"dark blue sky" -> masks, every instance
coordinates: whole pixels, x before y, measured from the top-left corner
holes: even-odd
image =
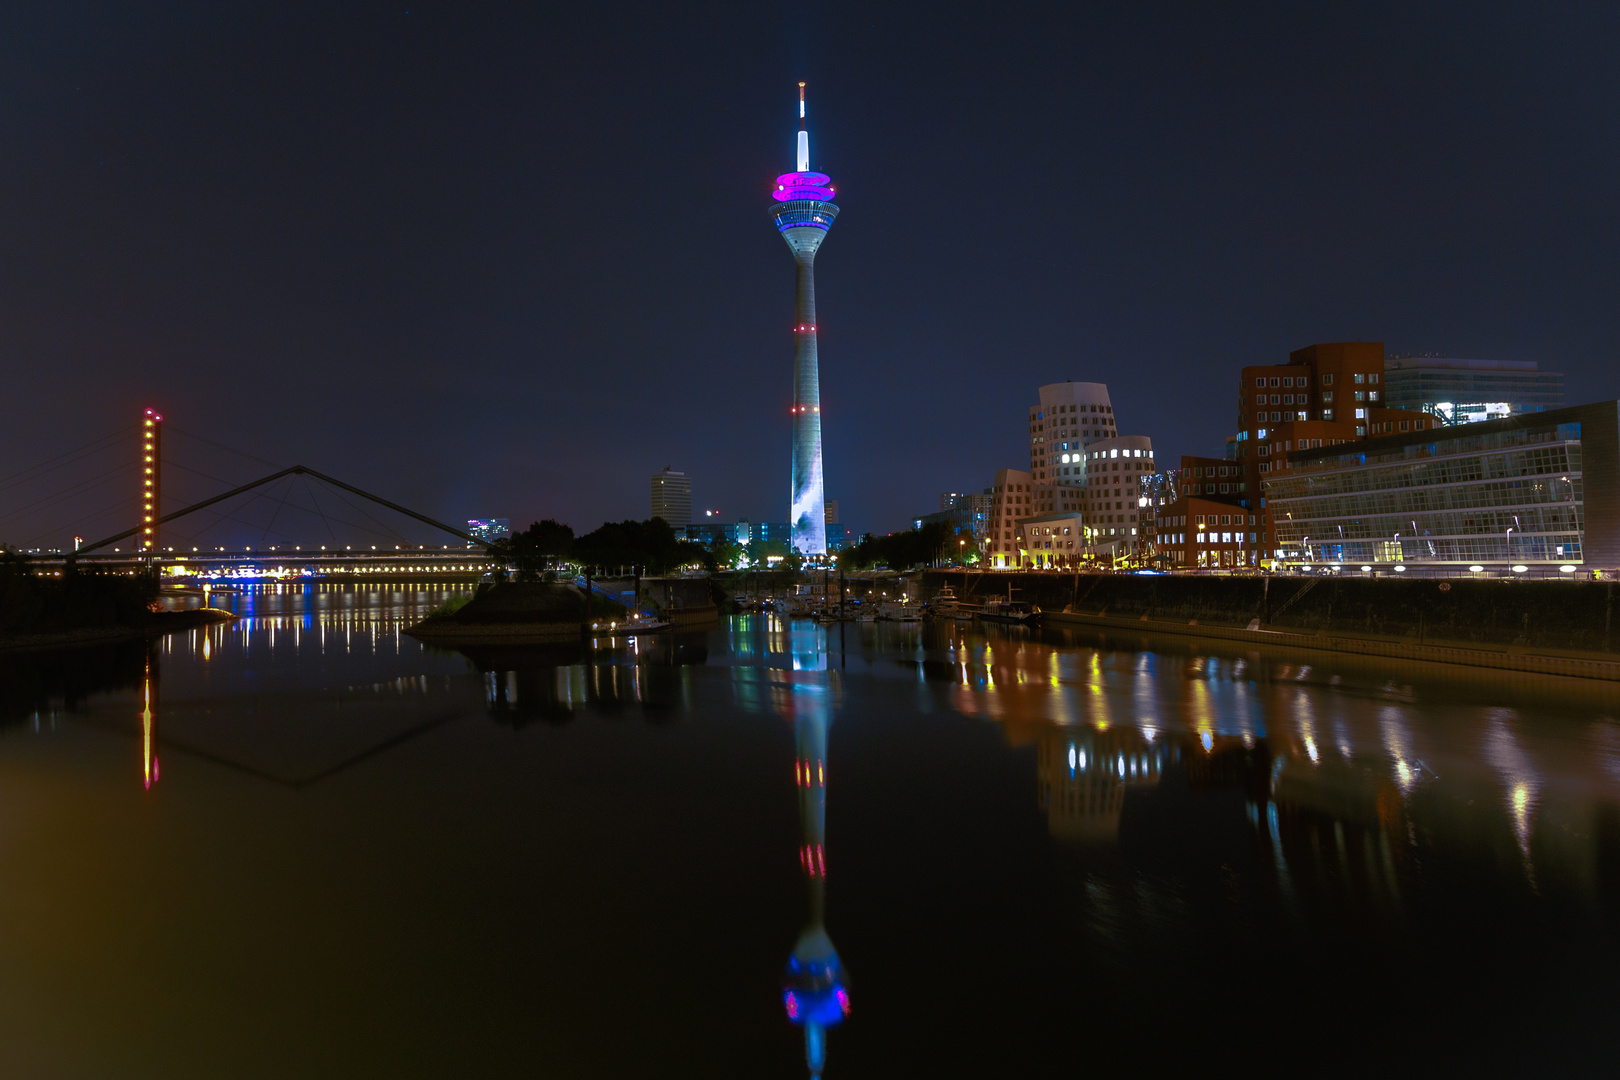
[[[1567,373],[1570,401],[1616,397],[1620,10],[1603,5],[1003,5],[459,5],[13,5],[0,11],[0,388],[0,478],[122,428],[151,403],[183,430],[282,464],[304,463],[442,517],[556,517],[580,528],[647,512],[648,475],[666,463],[693,475],[696,502],[759,521],[787,516],[793,263],[767,217],[772,177],[791,168],[797,79],[810,81],[813,165],[834,175],[843,212],[818,261],[827,487],[857,530],[898,528],[946,489],[981,488],[995,468],[1028,464],[1023,412],[1043,381],[1106,380],[1124,432],[1151,434],[1162,456],[1218,452],[1235,419],[1236,370],[1319,340],[1382,339],[1392,351],[1532,360]],[[0,539],[22,544],[128,525],[125,482],[105,479],[65,502],[27,509],[60,482],[93,481],[120,462],[104,455],[0,492]],[[268,468],[176,435],[167,456],[207,475],[240,482]],[[218,489],[207,477],[171,470],[170,507]],[[222,544],[261,537],[253,510],[208,534]]]

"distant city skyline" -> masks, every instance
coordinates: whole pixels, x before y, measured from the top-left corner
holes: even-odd
[[[550,517],[584,530],[641,513],[649,467],[670,459],[722,497],[728,519],[781,520],[790,321],[780,247],[759,222],[771,178],[796,148],[784,126],[784,95],[806,80],[815,100],[819,160],[836,161],[850,216],[822,259],[817,337],[835,363],[820,373],[824,469],[855,532],[901,530],[943,490],[982,491],[1000,465],[1022,462],[1027,387],[1068,379],[1103,382],[1133,431],[1151,433],[1158,461],[1211,451],[1232,434],[1231,373],[1315,341],[1384,340],[1390,352],[1534,363],[1564,376],[1566,402],[1612,399],[1620,333],[1620,221],[1608,180],[1620,170],[1620,74],[1608,60],[1620,13],[1594,5],[1450,9],[1371,4],[1351,10],[1162,8],[1008,11],[989,21],[939,6],[827,7],[811,35],[784,9],[404,9],[383,13],[290,4],[271,9],[94,7],[70,4],[0,10],[0,356],[17,409],[0,432],[0,484],[24,469],[50,467],[49,483],[0,489],[0,539],[19,544],[102,537],[134,524],[141,490],[130,482],[138,445],[131,418],[150,407],[165,416],[162,504],[169,510],[292,464],[305,464],[448,522],[498,509],[520,526]],[[193,533],[194,542],[249,543],[287,525],[270,497]],[[59,457],[114,437],[128,442],[117,454]]]

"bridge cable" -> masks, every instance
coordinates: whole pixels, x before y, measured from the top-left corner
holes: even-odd
[[[135,517],[141,500],[139,496],[129,496],[111,506],[101,508],[59,527],[62,532],[70,532],[85,522],[128,509],[131,517]],[[24,545],[33,547],[47,537],[52,530],[37,534]]]
[[[292,479],[289,479],[282,497],[270,519],[261,535],[261,544],[273,526],[275,521],[284,507],[295,485]]]
[[[252,528],[260,527],[256,523],[220,510],[208,509],[198,513],[210,513],[217,519],[187,538],[193,539],[222,520],[228,520]],[[233,482],[164,458],[164,464],[228,486],[236,486]],[[370,528],[363,524],[345,519],[332,517],[330,519],[369,534],[383,536],[388,534]],[[329,516],[319,508],[318,503],[314,498],[315,489],[311,488],[312,501],[316,502],[315,511],[327,525],[329,536],[335,545],[335,535],[330,528]],[[250,505],[255,500],[269,497],[261,491],[243,507]],[[298,539],[284,533],[276,534],[289,539]],[[307,487],[310,479],[305,475],[304,480]],[[166,525],[166,530],[173,527]],[[294,507],[300,510],[304,507]]]
[[[312,504],[326,529],[334,545],[336,540],[335,534],[331,527],[331,521],[319,505],[316,488],[310,484],[308,477],[304,475],[303,479],[306,490],[310,496]]]
[[[215,447],[229,452],[272,467],[279,470],[286,467],[284,464],[268,460],[253,454],[207,438],[176,426],[171,423],[166,428],[189,438],[195,439]]]
[[[224,521],[229,521],[244,526],[249,529],[258,528],[257,523],[239,517],[229,512],[209,509],[196,512],[214,515],[215,520],[208,522],[194,532],[186,533],[174,529],[172,525],[165,526],[165,531],[171,531],[183,540],[194,541],[212,528]],[[300,539],[289,534],[277,532],[275,535],[282,539],[296,541]]]
[[[330,491],[347,505],[379,526],[379,535],[391,535],[396,539],[408,542],[404,536],[396,531],[391,530],[386,524],[357,506],[345,497],[341,492],[334,489]]]
[[[42,510],[82,493],[119,475],[137,468],[136,463],[131,462],[107,472],[41,498],[31,503],[21,505],[13,508],[5,514],[0,514],[0,523],[4,523],[30,510]]]
[[[16,485],[38,477],[28,477],[28,473],[40,471],[40,476],[71,463],[62,459],[84,454],[83,452],[105,449],[109,445],[135,433],[139,425],[132,425],[110,436],[104,437],[4,477],[0,477],[0,492]]]

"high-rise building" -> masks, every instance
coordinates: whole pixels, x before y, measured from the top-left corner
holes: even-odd
[[[1147,436],[1121,435],[1106,384],[1068,381],[1039,387],[1037,404],[1029,408],[1030,470],[1035,489],[1033,515],[1085,515],[1084,544],[1047,558],[1043,540],[1041,564],[1102,560],[1111,562],[1143,555],[1149,531],[1142,525],[1141,478],[1156,471],[1152,443]],[[1064,527],[1047,523],[1041,528]]]
[[[825,505],[825,524],[829,526],[836,524],[840,522],[840,517],[839,504],[837,500],[828,500]]]
[[[501,518],[489,519],[467,519],[467,531],[471,536],[486,542],[492,542],[499,539],[510,537],[511,533],[509,519]]]
[[[1021,563],[1018,531],[1020,518],[1035,517],[1035,483],[1031,474],[1022,470],[1004,469],[997,471],[994,478],[988,535],[984,558],[989,566],[1000,569],[1017,568]]]
[[[1391,357],[1384,362],[1384,382],[1388,407],[1430,413],[1448,425],[1475,422],[1560,408],[1563,404],[1563,374],[1539,371],[1536,362],[1419,357]]]
[[[162,417],[152,409],[146,409],[143,417],[142,436],[142,517],[136,548],[143,553],[157,550],[160,535],[161,499],[161,441]]]
[[[676,528],[683,528],[691,523],[691,479],[685,474],[667,466],[651,477],[651,516],[660,518]]]
[[[792,528],[792,546],[805,554],[823,555],[827,551],[817,338],[817,321],[813,269],[815,255],[840,209],[831,200],[834,194],[829,175],[810,171],[808,134],[805,125],[805,83],[799,83],[801,128],[797,135],[796,170],[778,177],[771,214],[796,263],[795,347],[792,416],[792,462],[789,524]]]

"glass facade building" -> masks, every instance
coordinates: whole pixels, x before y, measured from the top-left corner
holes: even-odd
[[[488,542],[509,537],[511,534],[509,518],[492,518],[488,519],[467,519],[467,532],[476,538]]]
[[[1288,455],[1289,473],[1263,483],[1264,496],[1276,528],[1277,558],[1290,562],[1455,565],[1573,564],[1596,568],[1620,567],[1620,406],[1611,401],[1472,424],[1376,438],[1357,443],[1295,451]]]
[[[1449,425],[1475,422],[1560,408],[1564,404],[1563,374],[1539,371],[1536,362],[1407,357],[1386,359],[1384,372],[1385,392],[1388,407],[1429,413]]]

